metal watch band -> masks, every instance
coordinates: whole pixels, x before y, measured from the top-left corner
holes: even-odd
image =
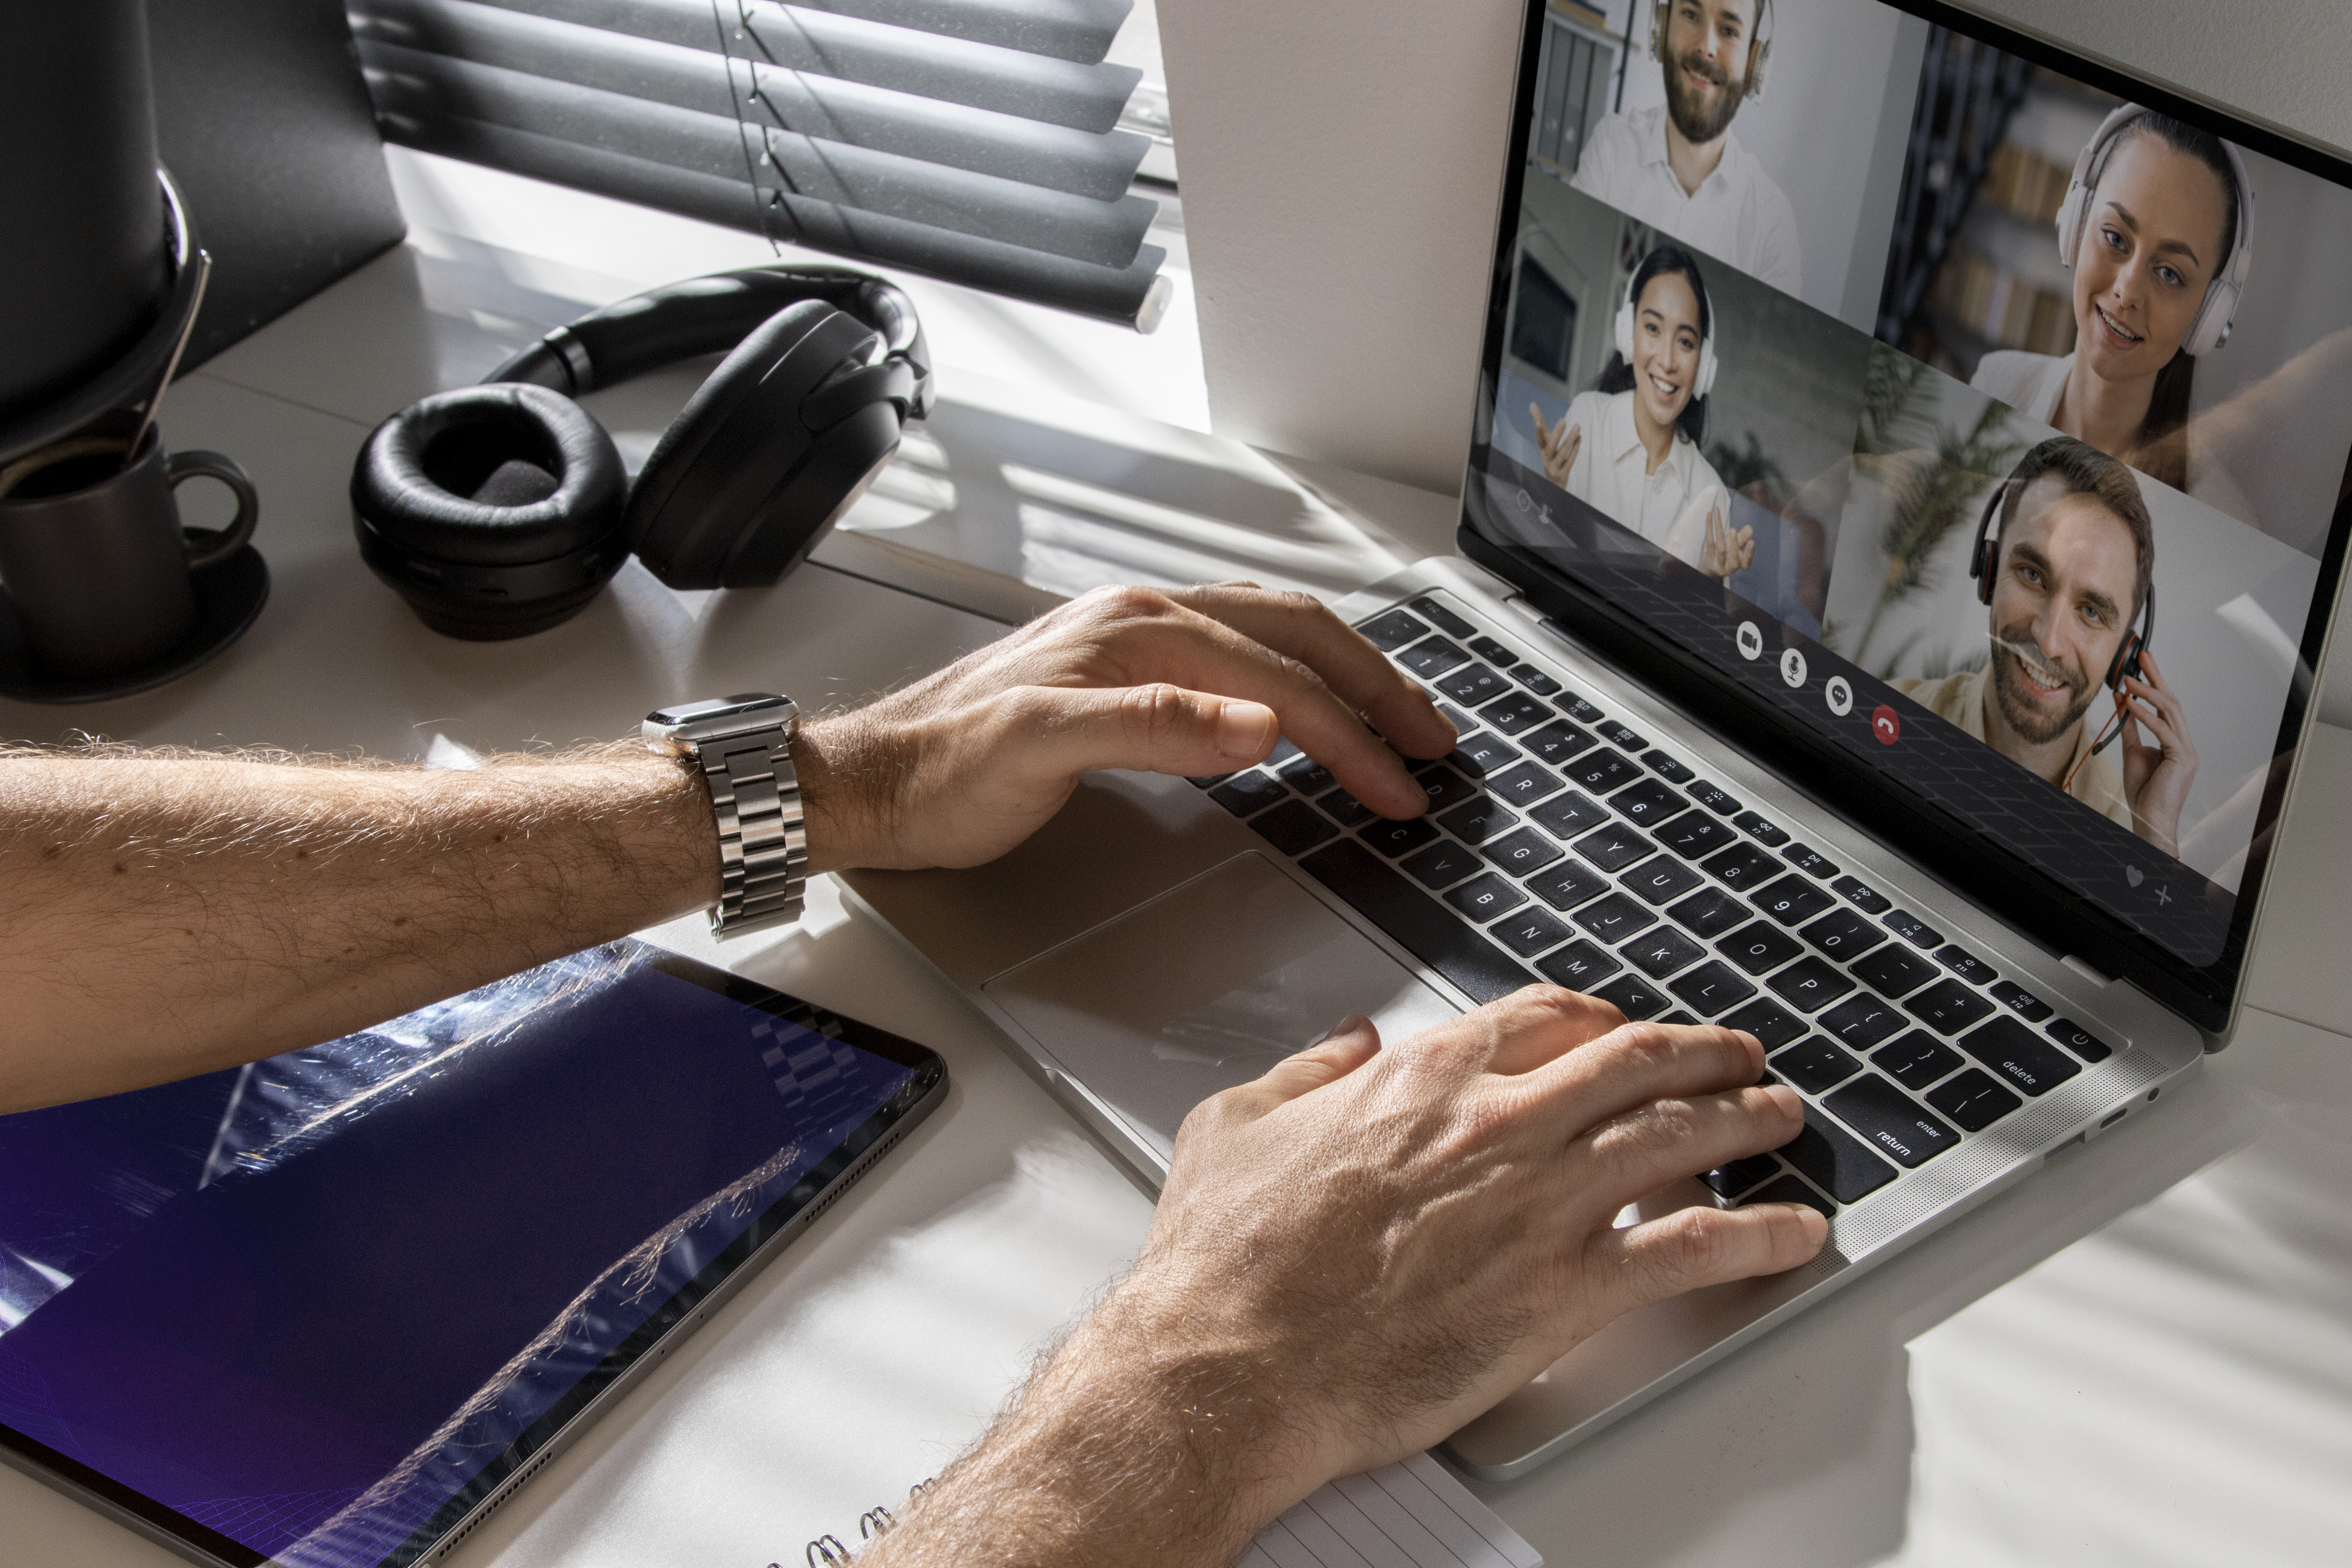
[[[799,919],[803,911],[808,857],[803,803],[790,752],[793,722],[751,733],[692,742],[711,795],[718,829],[722,875],[721,898],[709,915],[714,934],[725,936]]]

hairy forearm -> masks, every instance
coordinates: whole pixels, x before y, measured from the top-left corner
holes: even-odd
[[[19,755],[0,759],[0,1112],[121,1090],[300,1047],[712,901],[719,881],[709,795],[686,766],[631,747],[546,759],[503,759],[475,772],[219,757]]]

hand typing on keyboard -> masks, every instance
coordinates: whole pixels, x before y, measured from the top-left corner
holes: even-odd
[[[971,1562],[1206,1565],[1229,1562],[1258,1529],[1328,1479],[1391,1461],[1440,1439],[1628,1309],[1704,1285],[1782,1270],[1811,1259],[1825,1239],[1826,1221],[1799,1204],[1689,1208],[1620,1230],[1612,1224],[1621,1208],[1678,1177],[1760,1153],[1790,1140],[1803,1121],[1798,1097],[1785,1086],[1757,1088],[1764,1054],[1753,1037],[1724,1028],[1628,1023],[1607,1003],[1538,985],[1386,1047],[1359,1017],[1260,1079],[1208,1100],[1184,1121],[1148,1242],[1133,1273],[1055,1352],[988,1436],[920,1498],[900,1525],[859,1556],[860,1568]]]

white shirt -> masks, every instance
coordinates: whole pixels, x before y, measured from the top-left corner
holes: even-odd
[[[1800,292],[1801,254],[1794,212],[1784,194],[1736,137],[1726,132],[1720,162],[1694,195],[1685,193],[1669,163],[1664,104],[1602,118],[1593,127],[1571,183],[1572,187],[1793,296]]]
[[[1648,456],[1634,424],[1633,390],[1609,395],[1587,391],[1571,400],[1564,418],[1580,431],[1580,445],[1563,488],[1646,540],[1694,565],[1699,564],[1709,510],[1722,509],[1725,527],[1729,525],[1728,493],[1716,471],[1687,437],[1677,429],[1667,457],[1654,474],[1647,471]]]
[[[1983,355],[1969,384],[2041,425],[2054,428],[2054,416],[2074,364],[2074,354],[2056,357],[2020,351],[1993,351]],[[2251,501],[2201,436],[2195,419],[2190,420],[2186,454],[2189,496],[2252,527],[2261,528]]]

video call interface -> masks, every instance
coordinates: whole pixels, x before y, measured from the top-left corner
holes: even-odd
[[[2276,804],[2273,763],[2311,691],[2305,634],[2334,603],[2329,543],[2352,469],[2352,302],[2337,261],[2352,245],[2352,193],[2332,181],[1908,12],[1870,0],[1552,0],[1545,11],[1517,209],[1506,215],[1507,310],[1482,395],[1471,516],[1485,533],[1537,553],[1733,676],[1748,694],[1819,732],[2197,967],[2217,963]]]
[[[651,1341],[644,1330],[717,1261],[730,1263],[813,1198],[835,1169],[822,1163],[909,1081],[912,1070],[825,1032],[739,1002],[663,969],[657,950],[625,942],[575,954],[352,1036],[254,1065],[128,1094],[0,1118],[0,1437],[63,1470],[152,1500],[253,1554],[294,1568],[361,1568],[408,1561],[520,1460],[501,1458],[526,1433],[536,1442]]]

